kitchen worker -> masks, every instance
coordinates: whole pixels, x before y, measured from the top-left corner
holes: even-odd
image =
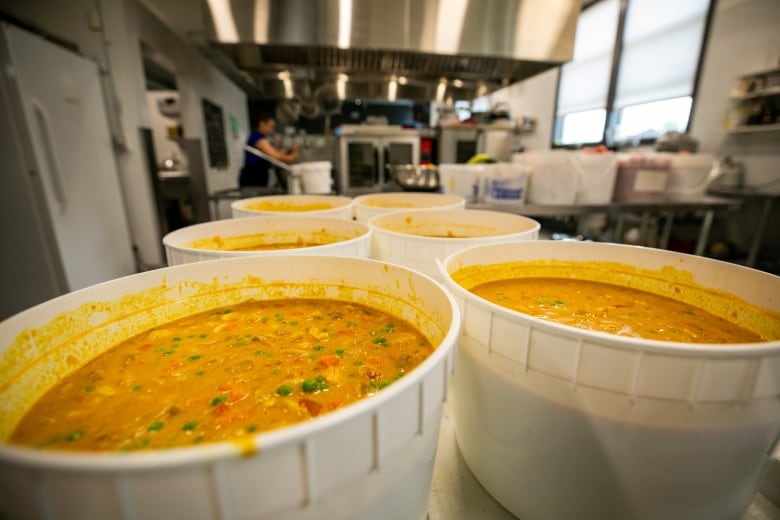
[[[298,148],[296,143],[289,151],[284,151],[277,148],[272,144],[271,139],[274,134],[276,122],[272,115],[260,115],[255,129],[247,139],[246,144],[257,149],[273,158],[290,164],[298,158]],[[268,187],[270,162],[265,159],[245,150],[244,155],[244,164],[240,172],[238,181],[239,187],[257,186]],[[286,185],[285,179],[280,177],[280,184]]]

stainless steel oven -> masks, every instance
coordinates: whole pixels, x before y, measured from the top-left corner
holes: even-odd
[[[389,187],[392,180],[385,166],[389,164],[420,164],[421,135],[417,130],[390,126],[367,126],[342,127],[339,140],[338,183],[337,189],[341,194],[353,194],[380,191]]]

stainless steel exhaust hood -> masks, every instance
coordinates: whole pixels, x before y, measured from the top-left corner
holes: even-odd
[[[205,24],[198,45],[217,64],[240,77],[259,97],[282,98],[399,99],[420,101],[472,99],[534,75],[571,59],[581,0],[204,0],[201,4]],[[196,32],[187,30],[191,39]]]

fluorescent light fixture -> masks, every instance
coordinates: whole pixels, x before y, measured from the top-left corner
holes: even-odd
[[[339,0],[338,5],[339,10],[338,33],[338,37],[337,46],[341,48],[349,48],[351,41],[351,29],[353,0]]]
[[[294,96],[293,88],[290,71],[283,71],[278,74],[278,78],[282,81],[284,90],[284,97],[291,100]]]
[[[447,79],[441,79],[437,86],[436,94],[436,98],[435,98],[437,102],[444,102],[445,95],[447,88]]]
[[[238,42],[239,40],[236,25],[230,7],[230,2],[227,0],[207,0],[208,7],[211,13],[212,18],[214,22],[218,40],[226,42]]]
[[[346,97],[346,84],[348,80],[348,75],[340,72],[337,76],[336,85],[337,95],[340,100],[344,100]]]
[[[388,83],[388,101],[396,101],[397,97],[397,93],[398,83],[397,76],[393,75]]]
[[[436,23],[435,46],[434,50],[438,53],[449,54],[457,54],[459,49],[459,44],[464,27],[466,10],[468,6],[468,0],[449,0],[439,2]]]

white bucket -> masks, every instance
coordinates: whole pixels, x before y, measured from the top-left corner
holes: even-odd
[[[656,249],[591,242],[529,241],[513,243],[480,245],[454,253],[443,261],[444,285],[457,300],[463,316],[453,388],[455,434],[463,459],[485,489],[515,516],[528,520],[585,518],[650,520],[739,518],[750,503],[780,436],[780,340],[745,344],[697,345],[625,337],[570,327],[503,308],[474,295],[466,287],[506,276],[497,264],[518,262],[515,271],[532,274],[535,264],[559,269],[567,277],[578,264],[603,263],[603,273],[621,272],[625,277],[645,276],[671,280],[669,288],[715,306],[728,306],[726,297],[713,303],[718,294],[729,294],[774,313],[780,312],[780,277],[707,258]],[[451,275],[464,267],[478,267],[472,280],[458,284]],[[730,303],[745,313],[749,306]]]
[[[440,185],[443,193],[460,195],[470,201],[480,201],[483,197],[483,178],[488,165],[484,164],[441,164],[439,167]]]
[[[353,217],[353,205],[354,201],[351,197],[335,195],[313,194],[282,194],[278,195],[268,195],[236,200],[230,205],[233,218],[264,216],[310,216],[344,218],[350,221]]]
[[[151,270],[66,294],[0,322],[0,360],[2,412],[0,450],[0,509],[4,518],[186,518],[194,520],[221,518],[308,520],[316,518],[424,519],[427,511],[444,400],[454,360],[455,341],[460,324],[458,309],[449,294],[430,278],[401,267],[362,258],[307,256],[271,256],[222,259]],[[376,395],[308,421],[261,433],[237,442],[203,443],[192,447],[132,453],[55,452],[6,444],[9,430],[38,396],[52,386],[60,376],[84,363],[107,347],[155,325],[201,311],[250,299],[329,297],[366,304],[406,320],[423,332],[438,348],[422,363]]]
[[[492,164],[486,169],[484,185],[484,200],[487,202],[503,202],[524,203],[526,199],[528,180],[528,167],[522,163],[513,162],[511,163],[502,163]]]
[[[666,193],[678,195],[702,195],[718,172],[714,169],[715,159],[712,154],[669,154],[663,153],[658,155],[671,159],[671,163]]]
[[[611,202],[615,185],[618,162],[616,154],[612,153],[580,153],[576,154],[573,161],[578,175],[578,188],[576,196],[576,203],[581,205],[588,204],[607,204]]]
[[[437,263],[456,251],[479,244],[536,240],[541,226],[536,220],[523,216],[504,212],[464,209],[460,210],[426,211],[407,211],[385,214],[371,218],[368,224],[372,231],[371,246],[371,258],[402,265],[442,281]]]
[[[315,161],[311,162],[305,162],[292,166],[292,174],[300,179],[303,193],[316,194],[328,194],[332,192],[333,182],[332,173],[332,163],[329,161]]]
[[[550,151],[526,151],[520,163],[526,165],[530,174],[528,185],[527,202],[531,204],[548,205],[571,205],[576,203],[579,186],[579,178],[575,164],[575,159],[578,152],[566,150],[554,150]]]
[[[294,215],[286,218],[267,216],[225,219],[197,224],[178,229],[167,234],[162,238],[167,261],[170,266],[193,262],[243,256],[314,255],[367,258],[370,254],[371,232],[367,225],[345,218]],[[294,244],[303,242],[309,245],[279,249],[252,249],[261,244]],[[226,248],[219,248],[220,242]]]

